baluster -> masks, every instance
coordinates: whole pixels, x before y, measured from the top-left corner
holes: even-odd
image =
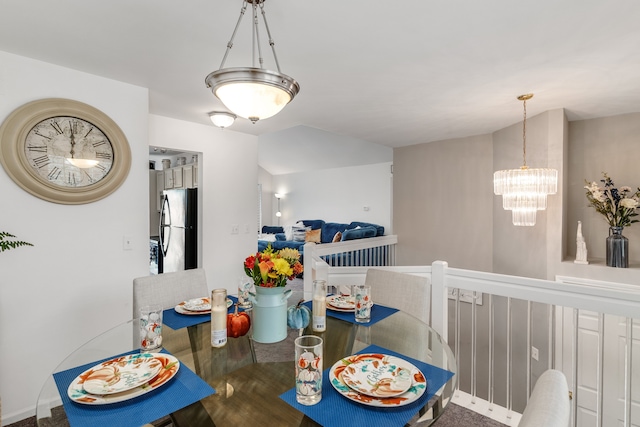
[[[547,305],[548,311],[548,365],[548,369],[554,369],[555,367],[555,305]]]
[[[572,401],[573,425],[575,426],[577,425],[578,395],[578,354],[578,333],[579,309],[573,309],[573,342],[572,355],[573,377],[573,397]]]
[[[456,312],[455,323],[455,356],[457,368],[458,375],[461,375],[460,366],[460,288],[454,289],[455,297],[455,308]],[[458,380],[456,388],[456,393],[460,387],[460,380]]]
[[[531,355],[532,340],[531,338],[532,318],[531,320],[532,304],[528,299],[527,304],[527,331],[526,340],[527,344],[526,355],[527,359],[526,364],[526,400],[527,404],[532,390],[531,383],[532,370]]]
[[[624,427],[631,427],[631,409],[632,405],[631,394],[632,382],[631,384],[632,375],[632,360],[633,332],[633,318],[626,318],[625,351],[626,349],[625,360],[625,397],[624,408],[625,412],[624,417]]]
[[[597,414],[596,427],[603,427],[603,402],[604,396],[603,392],[604,364],[604,339],[605,335],[604,324],[604,313],[598,313],[598,332],[599,336],[598,349],[597,374]]]
[[[471,372],[471,392],[472,398],[471,403],[474,404],[476,403],[476,356],[477,358],[476,349],[476,291],[472,291],[472,308],[471,317],[472,315],[471,324],[471,340],[472,352],[471,359],[472,357]]]
[[[507,299],[507,365],[507,387],[506,391],[507,405],[507,418],[511,420],[512,414],[511,412],[512,408],[512,394],[511,390],[512,380],[512,347],[511,340],[512,318],[512,301],[509,296]]]
[[[494,317],[493,294],[489,294],[489,299],[488,305],[489,311],[489,365],[488,388],[488,392],[489,410],[493,412],[494,394]]]

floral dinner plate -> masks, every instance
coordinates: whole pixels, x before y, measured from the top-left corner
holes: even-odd
[[[377,397],[388,397],[397,396],[404,393],[411,387],[413,382],[411,372],[405,365],[403,360],[390,356],[379,360],[363,360],[346,366],[342,373],[341,378],[350,388],[365,395]]]
[[[210,299],[207,297],[201,297],[203,298],[198,298],[185,301],[181,304],[186,310],[195,312],[210,311],[211,307]]]
[[[187,315],[199,315],[210,314],[211,312],[210,305],[207,310],[201,311],[197,311],[189,310],[185,307],[185,303],[188,301],[184,301],[174,307],[174,309],[177,313]],[[233,303],[233,301],[227,297],[226,302],[227,308],[231,306]],[[201,300],[201,298],[200,298],[196,300]]]
[[[88,393],[102,395],[118,393],[137,387],[148,382],[157,375],[162,367],[162,363],[151,354],[145,353],[130,355],[109,360],[95,366],[82,373],[80,376],[83,380],[82,386]]]
[[[102,405],[125,401],[132,399],[150,392],[164,385],[176,375],[180,367],[180,363],[174,356],[167,354],[159,353],[157,354],[141,354],[138,356],[150,356],[157,360],[161,365],[160,371],[151,380],[131,389],[117,393],[101,395],[87,392],[84,387],[85,378],[82,373],[72,381],[68,388],[67,394],[72,401],[77,403],[91,405]],[[121,358],[111,359],[116,362]]]
[[[348,295],[332,295],[327,297],[327,303],[332,306],[336,308],[343,309],[349,309],[353,310],[355,307],[355,302],[354,298]]]
[[[388,355],[371,353],[373,354],[357,354],[341,359],[332,366],[329,372],[329,379],[333,387],[342,395],[355,402],[370,406],[381,407],[397,407],[406,405],[414,402],[422,396],[427,388],[427,382],[422,372],[414,365],[403,359]],[[389,397],[371,396],[358,392],[347,385],[343,378],[345,370],[348,366],[365,361],[383,363],[396,363],[398,367],[410,371],[411,385],[405,392],[398,395]]]

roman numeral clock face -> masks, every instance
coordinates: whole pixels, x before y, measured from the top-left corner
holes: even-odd
[[[111,169],[114,155],[113,148],[107,136],[96,126],[85,120],[73,117],[57,116],[40,121],[27,134],[24,147],[26,158],[29,164],[40,177],[57,186],[64,187],[84,187],[92,185],[103,179]]]
[[[126,181],[131,165],[131,152],[126,136],[115,121],[93,106],[74,100],[59,98],[49,98],[29,102],[15,109],[0,125],[0,164],[15,183],[30,194],[50,202],[73,205],[95,202],[115,192]]]

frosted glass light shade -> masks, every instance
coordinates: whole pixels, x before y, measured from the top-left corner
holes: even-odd
[[[220,99],[227,108],[238,116],[249,119],[253,122],[271,117],[281,111],[295,96],[299,90],[299,85],[295,80],[283,74],[258,68],[227,68],[210,73],[205,80],[207,86],[211,88],[216,97]]]
[[[529,226],[535,225],[537,210],[544,210],[547,206],[547,195],[557,193],[557,170],[545,168],[530,169],[524,166],[519,169],[503,170],[494,172],[494,194],[503,196],[503,209],[512,211],[512,221],[514,225]]]
[[[233,124],[236,118],[236,115],[226,112],[213,112],[209,113],[209,117],[214,125],[221,128],[225,128]]]

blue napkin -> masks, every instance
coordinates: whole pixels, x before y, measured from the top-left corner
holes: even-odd
[[[53,374],[69,423],[71,427],[105,426],[136,427],[156,420],[185,407],[215,393],[215,390],[183,364],[181,364],[177,374],[165,384],[150,392],[127,401],[101,405],[85,405],[71,401],[67,393],[68,388],[78,375],[95,365],[111,358],[98,361]],[[137,353],[130,352],[123,355]]]
[[[333,317],[342,320],[364,326],[370,326],[397,312],[398,309],[393,308],[377,304],[374,304],[371,310],[371,320],[367,323],[359,323],[355,322],[355,316],[353,312],[341,312],[328,309],[326,311],[327,316]],[[311,311],[312,309],[312,301],[308,301],[304,303]]]
[[[174,308],[170,308],[163,311],[163,324],[170,327],[171,329],[176,330],[187,327],[210,321],[211,317],[210,313],[195,315],[185,315],[176,312]],[[237,301],[236,296],[227,296],[234,303],[228,308],[228,313],[231,313],[235,310],[234,305]],[[245,310],[239,307],[239,312],[243,311]]]
[[[427,381],[427,390],[420,398],[410,404],[404,406],[383,408],[369,406],[349,400],[334,389],[329,380],[329,371],[331,366],[323,371],[322,398],[318,404],[310,406],[300,405],[296,400],[295,387],[282,394],[280,398],[324,427],[351,427],[357,425],[372,427],[403,426],[417,413],[454,374],[453,373],[372,344],[357,354],[378,353],[395,356],[408,361],[421,370]]]

